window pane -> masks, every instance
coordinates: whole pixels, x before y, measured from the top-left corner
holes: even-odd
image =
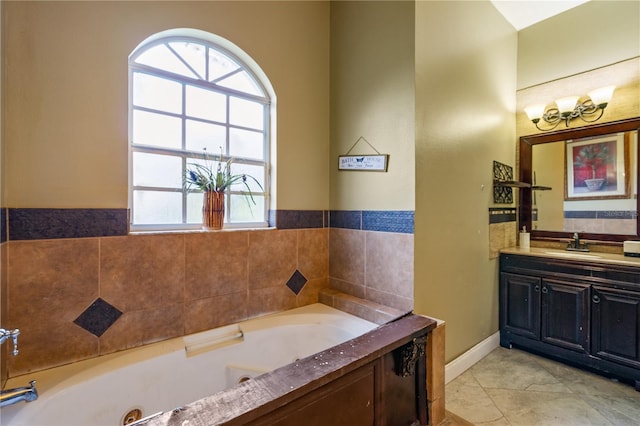
[[[133,76],[133,105],[167,112],[178,113],[182,113],[182,91],[181,84],[173,81],[136,72]]]
[[[231,97],[230,100],[230,124],[261,130],[264,128],[264,107],[262,104],[252,101]]]
[[[231,167],[232,170],[232,174],[245,174],[254,177],[264,189],[265,186],[264,181],[264,166],[248,165],[247,164],[233,163]],[[264,192],[253,179],[247,178],[246,182],[253,193],[258,192]],[[232,191],[246,191],[244,184],[238,183],[233,186]]]
[[[192,68],[196,71],[199,79],[205,79],[206,49],[206,47],[201,44],[189,42],[174,42],[169,44],[174,51]]]
[[[230,222],[265,222],[264,213],[264,196],[254,196],[255,206],[250,199],[245,199],[245,196],[241,195],[231,195],[230,208]]]
[[[133,220],[135,224],[159,224],[182,223],[182,193],[170,192],[142,191],[133,191],[133,202],[135,207]]]
[[[226,128],[223,126],[192,120],[186,120],[186,150],[201,151],[206,148],[206,152],[213,154],[220,154],[220,147],[226,147]]]
[[[202,223],[202,213],[203,193],[189,193],[187,196],[187,223]]]
[[[163,147],[180,149],[182,145],[182,133],[181,120],[178,118],[161,114],[147,112],[138,110],[134,110],[133,115],[132,131],[133,135],[133,143],[143,145]]]
[[[221,122],[226,122],[226,96],[215,92],[191,86],[187,86],[186,91],[186,107],[187,115],[198,118]]]
[[[144,186],[181,189],[182,185],[182,161],[180,157],[145,153],[139,152],[133,152],[133,186]]]
[[[236,157],[241,157],[262,160],[264,159],[264,133],[232,128],[230,130],[230,155]]]
[[[135,61],[135,62],[171,72],[192,78],[196,78],[196,76],[185,64],[181,62],[175,54],[168,49],[166,45],[162,44],[154,47],[141,54]]]
[[[240,67],[237,63],[227,56],[213,49],[209,48],[209,75],[208,80],[213,81],[230,73],[240,68]]]
[[[264,94],[262,91],[252,78],[244,71],[236,73],[227,78],[221,80],[217,82],[219,85],[243,92],[251,94],[258,96],[263,96]]]

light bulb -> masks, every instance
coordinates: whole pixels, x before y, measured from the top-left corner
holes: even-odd
[[[609,101],[611,100],[615,86],[607,86],[594,90],[588,94],[594,104],[602,108],[606,107]]]
[[[529,119],[533,121],[538,120],[543,116],[546,106],[541,104],[535,104],[537,105],[532,105],[525,108],[525,111]]]
[[[556,100],[555,102],[557,106],[560,113],[564,115],[573,111],[579,98],[578,96],[572,96],[568,97],[562,98]]]

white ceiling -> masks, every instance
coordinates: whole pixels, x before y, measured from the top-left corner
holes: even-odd
[[[590,0],[492,0],[492,2],[498,10],[514,27],[518,31],[529,26],[563,12],[584,3]]]

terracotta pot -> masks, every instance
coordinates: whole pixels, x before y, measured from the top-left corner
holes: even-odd
[[[224,222],[224,193],[211,191],[207,191],[204,193],[203,204],[203,228],[206,230],[218,230],[222,229]]]

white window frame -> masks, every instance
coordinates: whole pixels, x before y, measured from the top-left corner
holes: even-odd
[[[129,112],[128,116],[129,142],[129,166],[128,171],[129,181],[130,231],[196,230],[202,228],[202,223],[187,223],[187,191],[183,188],[168,188],[133,186],[133,156],[135,152],[167,155],[181,158],[183,174],[189,158],[202,157],[202,151],[198,152],[186,149],[184,125],[187,119],[195,119],[186,115],[184,91],[187,85],[200,87],[226,95],[227,109],[226,122],[201,121],[226,126],[226,144],[224,152],[229,153],[229,129],[243,127],[230,124],[228,107],[230,97],[245,99],[262,104],[264,108],[263,141],[263,161],[252,159],[234,157],[234,163],[240,164],[264,166],[264,192],[256,194],[264,196],[263,222],[229,222],[230,196],[242,193],[236,190],[228,191],[225,204],[226,210],[224,228],[261,228],[268,227],[270,198],[271,149],[272,141],[272,124],[275,120],[275,96],[272,86],[263,71],[247,54],[227,40],[213,34],[202,31],[189,29],[178,29],[159,33],[142,42],[129,57],[128,77],[129,81]],[[133,144],[133,110],[147,111],[147,109],[133,105],[133,73],[145,73],[181,83],[183,92],[181,114],[173,114],[162,110],[162,114],[179,118],[182,122],[182,149],[177,149]],[[230,58],[240,66],[253,80],[265,96],[260,96],[228,88],[206,80],[192,78],[135,62],[138,57],[147,50],[164,43],[185,41],[201,44]],[[183,223],[147,224],[134,223],[134,190],[148,190],[160,192],[178,192],[182,194],[182,217]],[[217,158],[221,153],[209,153]],[[221,161],[226,161],[229,157],[224,155]]]

